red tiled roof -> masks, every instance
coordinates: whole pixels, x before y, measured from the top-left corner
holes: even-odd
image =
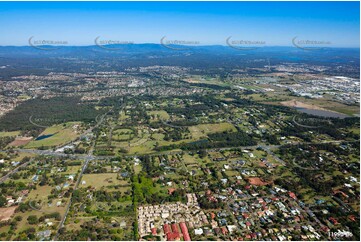
[[[164,234],[170,233],[171,231],[169,224],[164,224],[163,226]]]
[[[166,234],[167,238],[167,242],[168,241],[180,240],[180,234],[176,232],[170,232]]]
[[[174,188],[168,188],[168,194],[171,194],[169,195],[173,194],[174,190],[175,191],[177,190]]]
[[[164,232],[167,238],[167,242],[168,241],[180,240],[180,234],[177,227],[176,228],[176,224],[173,224],[170,226],[169,224],[164,224],[163,227]],[[156,232],[155,235],[152,228],[152,232],[155,236]],[[172,227],[173,232],[171,231],[171,227]]]
[[[289,191],[289,196],[294,199],[297,199],[296,195],[294,194],[296,193],[290,192]]]
[[[338,222],[335,218],[331,217],[329,219],[332,223],[337,224],[338,224]]]
[[[329,230],[329,228],[325,226],[321,228],[324,232],[330,231]]]
[[[182,221],[179,225],[181,229],[183,236],[184,241],[191,241],[190,235],[189,235],[187,227],[185,223],[183,222]]]
[[[172,231],[178,233],[179,233],[178,227],[177,224],[173,223],[174,224],[171,224]]]

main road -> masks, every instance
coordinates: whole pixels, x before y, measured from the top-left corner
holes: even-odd
[[[61,228],[63,228],[65,222],[71,206],[72,205],[73,193],[72,193],[70,197],[70,200],[66,208],[66,210],[62,219],[58,227],[57,233],[55,235],[53,240],[57,240],[60,232]],[[80,173],[76,183],[74,187],[74,188],[73,192],[78,189],[80,183],[84,172],[86,169],[88,165],[91,160],[92,159],[86,159],[83,165]]]

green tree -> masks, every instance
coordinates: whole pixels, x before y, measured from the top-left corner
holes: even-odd
[[[32,224],[37,224],[39,221],[36,215],[30,215],[27,219],[28,223],[34,225]]]

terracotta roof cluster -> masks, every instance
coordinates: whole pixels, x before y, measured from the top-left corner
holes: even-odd
[[[164,224],[163,226],[164,234],[166,235],[167,239],[167,241],[171,241],[180,240],[180,236],[181,237],[178,229],[177,224],[171,224],[171,226],[168,225],[170,224]]]
[[[184,241],[191,241],[191,239],[188,232],[188,229],[185,223],[183,222],[182,222],[179,224],[182,232]]]

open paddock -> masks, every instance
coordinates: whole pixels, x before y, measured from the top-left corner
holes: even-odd
[[[130,184],[126,181],[117,179],[117,173],[102,173],[98,174],[87,174],[83,175],[82,180],[80,184],[80,187],[87,187],[89,186],[94,187],[97,189],[108,186],[121,185],[128,185]],[[85,181],[85,184],[83,184],[83,181]]]
[[[0,208],[0,222],[3,222],[8,221],[15,212],[15,211],[18,206],[11,206],[13,207]]]
[[[235,127],[232,124],[224,122],[225,123],[207,124],[201,124],[189,127],[189,131],[190,131],[193,138],[198,139],[204,137],[206,137],[207,134],[228,131],[236,132],[237,131]]]
[[[160,111],[150,111],[146,113],[150,116],[155,118],[154,119],[154,121],[162,119],[160,120],[167,120],[171,117],[169,115],[166,111],[162,110],[158,110]]]
[[[37,140],[33,140],[26,145],[26,148],[38,148],[43,146],[46,147],[51,147],[63,145],[75,139],[79,136],[79,134],[76,129],[76,127],[81,123],[75,122],[71,122],[63,124],[55,125],[54,125],[45,129],[39,136],[38,138],[42,136],[53,135],[46,138]]]
[[[7,132],[3,131],[5,132],[0,132],[0,137],[7,137],[18,136],[20,133],[20,131],[11,131]]]

